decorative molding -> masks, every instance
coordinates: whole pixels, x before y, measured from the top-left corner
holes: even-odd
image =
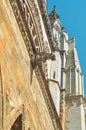
[[[50,115],[53,125],[55,130],[62,130],[61,124],[59,120],[59,118],[57,114],[56,109],[53,102],[49,89],[49,87],[46,81],[44,73],[42,69],[43,68],[40,68],[39,64],[34,70],[36,74],[40,87],[41,90],[45,100],[46,105]],[[19,8],[20,8],[20,5],[18,0],[9,0],[10,2],[14,13],[18,24],[23,38],[26,46],[27,48],[28,54],[29,52],[30,57],[30,59],[32,55],[36,54],[36,51],[33,39],[35,38],[33,37],[32,36],[30,31],[30,27],[29,29],[25,20],[25,17],[21,12]],[[34,5],[34,1],[32,0],[31,0],[28,2],[32,2],[32,5]],[[33,17],[29,14],[31,18]],[[34,25],[35,20],[33,23]],[[28,3],[27,1],[27,6],[28,4]]]
[[[30,56],[35,55],[40,52],[46,51],[45,48],[45,44],[43,40],[42,27],[41,29],[42,24],[41,26],[41,22],[38,12],[38,10],[34,1],[29,1],[29,2],[25,0],[21,0],[17,1],[18,0],[14,0],[10,1],[10,2],[14,11],[15,16],[17,21],[22,35],[27,48]],[[48,49],[48,46],[46,43],[46,49],[47,47]],[[46,64],[42,65],[42,69],[44,66]],[[47,71],[46,70],[45,75],[47,75]],[[47,51],[49,54],[49,50],[47,49]],[[47,70],[47,69],[48,68],[44,69]],[[33,8],[32,10],[30,9]],[[36,18],[33,17],[35,16]],[[38,50],[36,49],[39,48]],[[30,43],[31,41],[31,45]]]
[[[36,75],[39,82],[40,88],[43,94],[45,101],[46,104],[51,118],[54,126],[55,130],[59,130],[57,129],[62,130],[62,128],[58,115],[56,111],[55,105],[54,104],[50,93],[48,84],[47,83],[43,72],[41,72],[43,71],[39,69],[42,69],[38,66],[35,70]]]
[[[41,13],[43,20],[45,28],[48,38],[50,45],[52,52],[53,50],[54,44],[53,37],[51,29],[51,27],[48,15],[47,11],[44,0],[37,0],[40,8]]]

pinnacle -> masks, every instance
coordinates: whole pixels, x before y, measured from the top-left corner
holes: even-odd
[[[54,5],[53,10],[54,11],[56,12],[56,5]]]
[[[49,17],[52,17],[55,21],[55,19],[59,19],[59,16],[56,11],[56,5],[54,5],[53,10],[50,14]]]

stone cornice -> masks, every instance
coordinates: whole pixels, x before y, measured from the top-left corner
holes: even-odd
[[[51,95],[49,91],[49,87],[46,81],[44,73],[42,69],[43,68],[40,68],[39,64],[34,70],[38,80],[40,87],[41,90],[44,98],[45,100],[46,105],[50,115],[53,125],[55,130],[62,130],[61,124],[59,120],[59,118],[57,114],[56,109],[54,105],[53,101],[51,97]],[[20,12],[18,4],[19,1],[17,0],[10,0],[11,5],[15,16],[20,30],[23,38],[24,40],[24,42],[26,46],[28,53],[31,59],[32,54],[34,55],[35,52],[36,54],[35,46],[34,48],[34,43],[30,30],[27,26],[27,24],[24,17]],[[34,5],[34,0],[33,3]],[[33,62],[32,64],[34,64]]]

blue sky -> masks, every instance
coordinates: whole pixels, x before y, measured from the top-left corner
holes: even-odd
[[[78,53],[79,57],[82,70],[82,71],[84,75],[84,79],[85,93],[85,97],[86,95],[86,0],[47,0],[48,2],[48,10],[49,14],[53,9],[53,6],[56,5],[56,10],[58,15],[59,13],[60,17],[60,18],[62,25],[63,26],[65,27],[65,31],[68,32],[69,38],[70,39],[74,37],[76,38],[76,46]]]

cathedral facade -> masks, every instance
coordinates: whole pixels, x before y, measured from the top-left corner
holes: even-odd
[[[84,92],[83,75],[80,64],[76,48],[76,43],[75,38],[68,40],[68,34],[64,31],[64,27],[61,24],[59,15],[56,13],[55,6],[52,12],[48,16],[47,7],[47,0],[1,0],[0,3],[0,130],[86,130],[86,101],[84,98]]]

